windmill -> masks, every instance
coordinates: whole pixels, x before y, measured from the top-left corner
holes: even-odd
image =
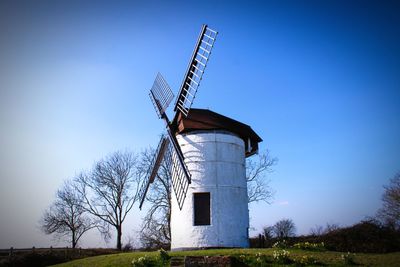
[[[167,116],[166,110],[174,97],[172,90],[160,73],[158,73],[149,94],[152,103],[159,118],[164,120],[166,127],[166,134],[162,136],[160,140],[146,176],[139,190],[140,203],[139,207],[142,208],[147,193],[157,174],[160,165],[164,160],[171,173],[171,180],[174,193],[171,197],[171,249],[175,250],[211,247],[247,247],[249,222],[247,192],[247,185],[245,175],[245,158],[258,152],[258,143],[263,140],[247,125],[209,110],[191,108],[217,36],[217,32],[211,29],[207,25],[203,25],[176,99],[174,109],[174,117],[171,122]]]

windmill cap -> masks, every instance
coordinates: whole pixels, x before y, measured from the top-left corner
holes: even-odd
[[[181,112],[177,114],[172,122],[172,128],[176,134],[186,133],[196,131],[201,131],[224,130],[235,134],[244,140],[245,148],[245,156],[248,157],[258,152],[258,143],[263,141],[250,126],[212,111],[207,109],[196,109],[192,108],[186,118]]]

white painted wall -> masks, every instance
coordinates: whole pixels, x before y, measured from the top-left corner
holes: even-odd
[[[175,250],[195,248],[214,247],[248,247],[248,233],[249,221],[247,189],[245,174],[245,158],[244,143],[242,139],[230,133],[213,131],[203,132],[194,132],[176,136],[185,157],[185,161],[192,176],[192,180],[182,210],[179,209],[174,193],[172,197],[171,232],[171,249]],[[194,226],[193,207],[193,196],[194,192],[210,192],[211,220],[211,225],[205,226]]]

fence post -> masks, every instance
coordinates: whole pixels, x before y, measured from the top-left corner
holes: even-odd
[[[51,246],[50,246],[50,253],[51,255],[53,251],[53,247]]]
[[[13,247],[10,247],[9,257],[13,257]]]
[[[33,246],[32,249],[32,253],[35,253],[35,246]]]

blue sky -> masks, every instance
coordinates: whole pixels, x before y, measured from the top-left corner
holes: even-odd
[[[252,204],[250,208],[251,224],[257,230],[282,218],[293,218],[299,234],[306,234],[312,226],[329,223],[348,225],[374,214],[379,207],[383,186],[400,168],[400,27],[400,6],[393,1],[269,1],[262,2],[153,1],[84,1],[0,1],[0,183],[0,247],[48,246],[55,243],[39,231],[37,225],[42,212],[54,199],[55,192],[62,182],[82,170],[89,169],[95,161],[116,150],[128,148],[138,151],[150,145],[156,145],[164,123],[158,120],[147,94],[157,73],[161,72],[176,93],[181,82],[201,25],[205,22],[220,33],[193,107],[207,108],[250,125],[263,139],[261,150],[269,149],[280,160],[271,176],[271,186],[276,192],[273,204]],[[125,235],[134,235],[134,229],[144,214],[135,209],[127,222]],[[94,232],[83,242],[83,246],[106,246]]]

